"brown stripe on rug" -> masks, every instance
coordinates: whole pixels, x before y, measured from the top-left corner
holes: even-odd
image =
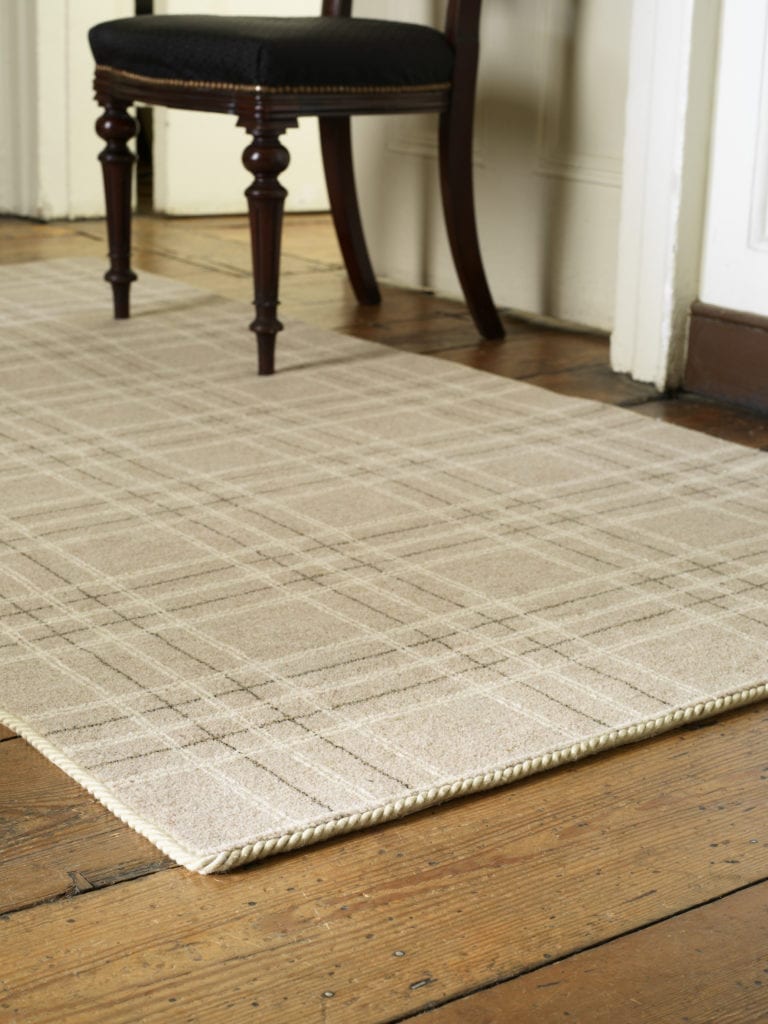
[[[765,697],[768,668],[768,467],[766,455],[593,402],[569,398],[459,366],[292,323],[280,338],[280,372],[258,379],[246,307],[144,274],[131,321],[112,321],[100,267],[92,261],[59,260],[0,269],[2,592],[0,717],[123,819],[188,869],[211,873],[393,818],[448,799],[497,785]]]

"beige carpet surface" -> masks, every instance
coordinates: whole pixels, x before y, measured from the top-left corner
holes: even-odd
[[[765,696],[768,673],[768,456],[597,403],[575,400],[445,362],[290,324],[279,340],[279,374],[258,379],[247,308],[145,274],[135,288],[135,316],[114,323],[100,263],[59,260],[0,269],[2,593],[0,717],[166,853],[191,869],[210,873],[392,818],[455,796],[484,789]]]

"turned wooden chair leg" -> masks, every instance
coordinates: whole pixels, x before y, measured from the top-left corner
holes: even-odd
[[[130,266],[131,230],[131,203],[132,171],[135,157],[128,147],[128,142],[136,133],[136,122],[127,112],[128,103],[110,98],[99,98],[105,110],[96,123],[97,134],[107,143],[99,157],[102,164],[105,193],[110,267],[104,278],[112,284],[115,318],[127,318],[129,314],[129,298],[130,284],[137,279]]]
[[[377,305],[382,301],[367,249],[360,216],[353,167],[349,117],[320,117],[319,121],[322,152],[326,181],[335,228],[349,278],[358,302],[364,305]]]
[[[504,329],[491,296],[481,258],[475,218],[472,161],[473,90],[465,90],[458,94],[454,91],[450,108],[441,115],[439,137],[441,191],[447,232],[454,262],[470,313],[480,334],[487,339],[499,339],[504,337]]]
[[[278,137],[288,128],[296,125],[295,119],[278,124],[262,125],[240,122],[253,136],[253,142],[244,150],[243,165],[254,175],[254,181],[246,190],[249,208],[256,316],[250,327],[256,335],[258,348],[258,371],[261,376],[274,373],[274,353],[276,336],[283,326],[277,317],[282,220],[284,202],[287,192],[277,179],[289,162],[289,153]]]

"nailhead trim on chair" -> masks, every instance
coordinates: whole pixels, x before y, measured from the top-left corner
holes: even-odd
[[[245,84],[177,79],[158,78],[130,72],[104,65],[97,65],[96,70],[106,72],[134,81],[173,87],[189,87],[236,92],[251,92],[277,94],[302,93],[300,94],[347,93],[374,94],[379,93],[407,93],[443,90],[448,91],[452,87],[450,82],[414,85],[370,86],[268,86],[257,84],[249,85]]]

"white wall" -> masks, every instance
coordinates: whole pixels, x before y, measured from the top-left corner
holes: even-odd
[[[132,14],[134,0],[0,0],[0,212],[45,219],[103,216],[101,172],[96,156],[103,145],[96,135],[94,126],[99,110],[92,97],[93,61],[87,41],[88,28],[100,21]]]
[[[15,212],[21,213],[35,208],[36,201],[35,186],[28,168],[34,165],[37,142],[37,127],[34,98],[25,103],[24,96],[34,97],[36,89],[34,62],[27,60],[26,55],[34,51],[35,23],[35,9],[33,3],[23,3],[18,0],[0,0],[0,136],[0,213]]]
[[[481,22],[480,59],[475,137],[475,177],[479,234],[492,292],[498,304],[609,330],[613,319],[631,0],[484,0]],[[355,151],[363,217],[376,272],[404,284],[430,287],[446,295],[460,296],[443,228],[437,173],[436,117],[407,116],[392,118],[358,118],[355,122]],[[444,4],[425,0],[355,0],[359,15],[405,18],[440,25]]]
[[[243,192],[252,180],[241,164],[241,156],[249,141],[247,133],[236,125],[236,119],[228,115],[156,108],[153,115],[154,133],[154,206],[157,211],[175,215],[244,213],[246,206]],[[290,129],[283,138],[292,160],[280,180],[288,191],[285,209],[289,211],[328,210],[328,205],[316,119],[302,119],[298,129]],[[297,16],[319,14],[321,0],[155,0],[154,14],[180,14],[211,13],[224,15]]]
[[[98,22],[134,14],[134,0],[0,0],[0,211],[44,220],[103,216],[103,194],[98,154],[103,145],[93,128],[100,111],[92,97],[93,61],[87,41],[87,30]],[[158,109],[156,113],[156,196],[158,209],[173,214],[245,212],[243,192],[250,180],[240,161],[249,138],[230,116]],[[309,119],[287,137],[293,163],[282,177],[289,191],[288,210],[328,209],[316,122]],[[261,14],[317,14],[320,0],[156,0],[156,13],[253,13],[257,3]]]

